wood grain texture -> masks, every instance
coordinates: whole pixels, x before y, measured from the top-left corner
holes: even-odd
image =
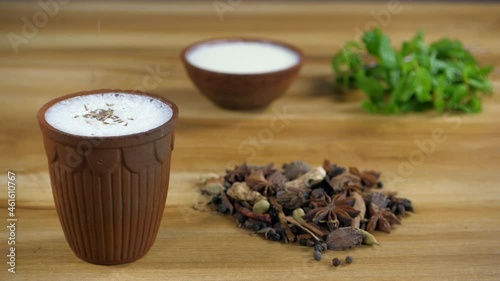
[[[24,17],[30,18],[41,9],[36,2],[10,2],[0,3],[0,82],[0,168],[1,174],[0,237],[6,237],[6,170],[16,171],[18,178],[17,274],[8,274],[6,264],[6,240],[0,239],[0,280],[204,280],[499,280],[500,273],[500,98],[498,94],[484,100],[484,110],[480,115],[445,117],[432,113],[397,116],[372,116],[359,108],[364,95],[357,93],[339,97],[331,94],[330,57],[346,41],[352,39],[374,19],[373,15],[387,8],[387,1],[375,4],[321,3],[251,3],[247,1],[225,13],[222,22],[210,1],[196,3],[126,2],[87,3],[72,1],[66,4],[15,53],[6,35],[10,32],[21,34]],[[153,69],[160,71],[155,87],[149,90],[175,101],[180,109],[167,206],[155,245],[143,259],[128,265],[108,267],[95,266],[81,261],[72,254],[65,240],[54,207],[43,145],[35,115],[39,107],[50,99],[76,91],[103,88],[136,88]],[[334,268],[328,262],[334,257],[344,258],[347,252],[328,252],[322,262],[314,262],[311,249],[265,241],[237,227],[231,218],[191,210],[195,186],[200,173],[213,171],[221,174],[227,165],[247,160],[253,163],[284,162],[300,158],[319,166],[324,158],[346,165],[377,169],[387,174],[404,173],[404,182],[393,182],[386,187],[414,200],[415,212],[390,234],[377,233],[381,246],[361,247],[349,252],[356,260],[351,265]],[[286,94],[265,110],[254,112],[227,111],[217,108],[197,92],[184,71],[179,56],[181,49],[192,42],[210,37],[227,35],[267,37],[285,41],[302,49],[306,57],[300,77]],[[385,28],[396,44],[411,37],[420,28],[427,30],[427,41],[445,36],[461,39],[482,62],[500,66],[500,6],[492,4],[414,4],[401,1],[403,11],[393,15]],[[416,143],[431,139],[434,130],[443,131],[444,140],[416,166],[407,172],[402,165],[419,150]],[[495,91],[500,90],[500,74],[497,69],[492,76]],[[286,112],[288,118],[275,127],[276,112]],[[255,146],[251,140],[265,138]]]

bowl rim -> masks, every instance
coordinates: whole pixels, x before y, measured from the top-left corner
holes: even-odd
[[[301,67],[303,63],[304,59],[304,54],[302,50],[288,43],[281,41],[273,39],[262,37],[247,37],[235,36],[233,37],[213,37],[197,41],[189,45],[182,50],[180,55],[182,60],[184,64],[199,70],[214,74],[221,75],[229,75],[237,77],[246,76],[260,76],[280,73],[290,71]],[[251,73],[232,73],[209,70],[204,68],[199,67],[191,63],[187,58],[187,53],[196,47],[206,44],[214,43],[217,44],[216,42],[225,42],[232,42],[236,41],[241,42],[254,42],[265,43],[283,47],[293,52],[298,56],[298,60],[296,63],[289,67],[274,71]]]

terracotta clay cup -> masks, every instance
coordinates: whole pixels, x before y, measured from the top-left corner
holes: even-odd
[[[167,99],[144,92],[105,89],[95,91],[81,92],[57,98],[47,103],[37,113],[48,161],[52,189],[56,208],[67,242],[76,256],[87,262],[104,265],[122,264],[136,261],[145,255],[154,243],[161,221],[167,196],[169,179],[171,152],[173,150],[174,130],[178,115],[177,106]],[[144,95],[158,99],[172,108],[173,114],[171,119],[159,127],[141,133],[112,137],[85,137],[68,134],[52,127],[45,119],[45,113],[53,105],[62,100],[77,96],[100,93],[122,93]]]
[[[184,49],[181,54],[181,59],[190,78],[200,92],[213,102],[223,108],[239,110],[254,109],[258,109],[266,107],[273,101],[285,93],[285,92],[298,75],[303,61],[303,54],[301,50],[288,44],[272,40],[264,39],[236,38],[221,38],[219,39],[211,39],[195,43]],[[298,57],[298,62],[292,66],[282,70],[252,74],[238,74],[217,72],[208,70],[195,66],[187,59],[187,55],[190,51],[203,45],[223,43],[229,42],[254,42],[271,44],[283,47],[295,53]]]

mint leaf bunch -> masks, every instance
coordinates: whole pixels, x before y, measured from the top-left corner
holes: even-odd
[[[439,112],[454,112],[473,113],[482,111],[480,95],[492,95],[492,86],[487,76],[494,70],[492,66],[480,67],[470,52],[464,48],[460,41],[447,39],[442,39],[429,45],[424,42],[424,33],[420,32],[410,41],[403,42],[399,52],[392,47],[390,39],[379,28],[365,32],[361,43],[354,41],[349,42],[332,58],[332,66],[336,76],[336,84],[344,89],[360,89],[369,97],[363,104],[363,108],[372,113],[392,114],[435,109]]]

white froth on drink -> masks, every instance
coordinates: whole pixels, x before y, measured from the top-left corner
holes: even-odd
[[[291,49],[275,44],[263,42],[227,41],[221,41],[221,42],[201,44],[188,51],[186,55],[187,60],[193,65],[203,69],[216,72],[236,74],[252,74],[273,72],[289,68],[297,64],[300,59],[298,54]]]
[[[96,94],[79,96],[61,101],[50,107],[45,114],[46,121],[53,127],[61,131],[71,134],[81,136],[92,136],[101,137],[120,136],[134,134],[151,130],[164,124],[172,118],[173,112],[171,107],[160,100],[149,96],[123,93],[104,93],[102,94]]]

